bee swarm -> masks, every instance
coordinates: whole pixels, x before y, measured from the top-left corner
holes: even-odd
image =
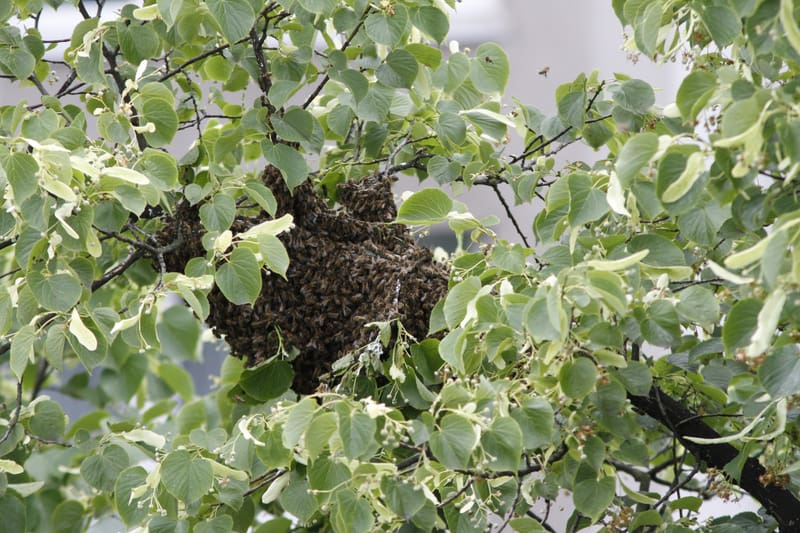
[[[224,336],[234,355],[245,359],[248,366],[256,365],[276,354],[280,347],[280,340],[300,350],[292,363],[295,371],[294,390],[308,394],[318,386],[319,377],[328,371],[334,361],[375,338],[376,330],[363,327],[370,322],[399,319],[410,334],[419,339],[426,337],[431,309],[447,290],[447,271],[434,263],[430,251],[416,244],[404,226],[387,224],[396,217],[396,209],[389,176],[373,176],[356,183],[340,184],[339,195],[342,210],[330,209],[308,181],[290,193],[278,169],[268,165],[263,175],[263,183],[272,190],[278,205],[276,218],[288,213],[294,217],[295,228],[280,236],[290,258],[286,281],[277,275],[262,272],[262,292],[253,306],[231,304],[216,287],[209,293],[210,313],[207,321],[217,336]],[[197,214],[197,207],[182,206],[164,231],[170,235],[184,235],[185,245],[166,258],[170,271],[182,271],[188,259],[207,255],[200,241],[204,232]],[[269,215],[263,212],[259,217],[237,217],[231,229],[235,235],[261,222]]]

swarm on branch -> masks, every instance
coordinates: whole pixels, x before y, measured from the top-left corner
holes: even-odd
[[[430,251],[416,244],[404,226],[388,224],[397,216],[389,176],[376,176],[340,187],[340,199],[343,209],[335,210],[328,207],[308,181],[290,193],[277,169],[270,166],[264,172],[263,181],[273,192],[278,204],[277,217],[289,213],[294,217],[295,227],[281,237],[290,258],[287,280],[267,273],[262,273],[263,289],[253,306],[231,304],[217,288],[209,294],[210,310],[208,322],[216,335],[225,337],[234,355],[246,359],[248,365],[255,365],[274,355],[279,350],[281,341],[298,349],[300,353],[294,362],[296,392],[311,392],[317,387],[319,377],[330,369],[332,363],[350,351],[366,344],[375,336],[375,330],[363,327],[370,322],[399,319],[410,334],[420,339],[426,336],[431,309],[447,290],[447,274],[444,268],[434,263]],[[206,255],[199,239],[204,232],[195,208],[185,206],[178,211],[169,231],[196,236],[168,259],[168,269],[181,272],[189,258]],[[231,229],[235,233],[242,232],[263,221],[267,214],[260,217],[238,218]]]

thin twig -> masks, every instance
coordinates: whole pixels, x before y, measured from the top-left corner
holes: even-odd
[[[523,477],[519,477],[517,481],[516,492],[508,513],[504,520],[497,529],[497,533],[502,533],[505,529],[514,515],[516,506],[518,505],[521,498]]]
[[[452,494],[445,499],[440,502],[436,507],[440,509],[448,505],[454,501],[468,490],[474,482],[474,478],[469,478],[462,488]]]
[[[218,54],[232,46],[231,42],[216,47],[190,59],[180,65],[173,70],[169,71],[160,77],[158,81],[163,82],[178,74],[183,72],[188,67],[211,56]],[[238,40],[232,45],[237,45],[249,41],[249,36]]]
[[[17,404],[14,412],[4,435],[0,439],[0,445],[6,442],[10,436],[19,420],[19,416],[21,411],[22,397],[22,378],[17,383],[17,387],[16,400]]]
[[[530,244],[528,242],[526,237],[513,214],[509,205],[506,201],[501,192],[497,183],[490,183],[489,185],[495,193],[495,194],[501,203],[518,234],[521,238],[524,244],[528,248],[530,248]]]
[[[46,358],[42,358],[39,363],[37,371],[36,379],[31,393],[31,401],[37,398],[47,378],[50,374],[50,366]]]
[[[323,78],[306,100],[301,106],[304,110],[309,106],[320,93],[331,77],[326,73]],[[363,25],[367,15],[371,12],[371,6],[365,10],[362,18],[345,41],[340,48],[340,51],[344,51],[350,44]]]

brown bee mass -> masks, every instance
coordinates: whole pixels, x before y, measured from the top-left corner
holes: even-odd
[[[356,183],[347,183],[339,187],[340,210],[330,209],[308,181],[290,193],[279,171],[270,165],[263,174],[263,181],[273,192],[278,204],[277,217],[289,212],[294,218],[295,228],[280,236],[291,260],[286,279],[264,272],[261,294],[253,306],[231,304],[216,287],[209,295],[210,313],[207,320],[216,335],[224,336],[234,355],[246,359],[248,366],[255,365],[276,354],[281,341],[298,349],[300,354],[292,362],[295,372],[294,390],[311,393],[318,385],[319,377],[330,369],[332,363],[350,351],[366,344],[376,336],[376,330],[363,327],[370,322],[399,319],[409,333],[419,339],[425,338],[432,308],[447,290],[447,273],[443,267],[434,263],[430,251],[416,244],[404,226],[389,224],[397,215],[389,176],[373,176]],[[189,258],[206,256],[200,240],[204,232],[195,207],[182,206],[164,232],[172,236],[178,233],[184,236],[185,245],[166,258],[169,270],[182,271]],[[268,217],[263,211],[259,217],[238,217],[231,228],[234,234],[245,231]]]

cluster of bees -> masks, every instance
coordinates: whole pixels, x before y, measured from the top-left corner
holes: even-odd
[[[266,272],[262,274],[262,291],[254,305],[233,305],[216,288],[209,294],[210,314],[207,321],[217,336],[224,336],[234,355],[246,359],[248,366],[256,365],[291,346],[300,352],[292,362],[295,373],[294,390],[306,394],[318,388],[320,377],[328,372],[333,362],[375,338],[376,330],[364,327],[367,323],[398,319],[412,336],[421,339],[426,336],[431,309],[447,290],[447,271],[435,263],[429,250],[416,244],[404,225],[387,224],[396,218],[396,207],[391,189],[392,177],[378,175],[340,185],[338,192],[341,209],[331,209],[309,181],[289,192],[278,169],[269,165],[263,173],[264,184],[272,190],[278,205],[277,218],[289,212],[294,218],[295,228],[280,236],[291,260],[286,279]],[[203,231],[195,208],[183,207],[175,215],[170,232],[184,235],[185,245],[167,259],[169,270],[181,271],[190,258],[206,255],[200,241]],[[257,217],[238,216],[231,229],[235,235],[263,221],[268,215],[262,213]]]

